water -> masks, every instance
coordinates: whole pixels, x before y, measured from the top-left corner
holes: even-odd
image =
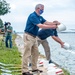
[[[49,43],[49,45],[51,49],[51,59],[62,67],[66,69],[70,72],[71,75],[75,75],[75,33],[58,33],[60,39],[61,37],[62,41],[69,43],[71,45],[71,49],[66,50],[62,48],[61,48],[60,44],[56,42],[50,37],[47,39]],[[40,44],[39,48],[39,52],[42,52],[40,53],[45,55],[44,51],[42,46]],[[22,37],[22,34],[21,35]]]

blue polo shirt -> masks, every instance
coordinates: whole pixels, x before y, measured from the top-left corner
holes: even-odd
[[[42,30],[38,31],[38,35],[37,36],[42,40],[43,40],[49,37],[50,36],[58,36],[57,33],[56,29],[40,29]]]
[[[34,12],[30,14],[27,20],[26,27],[24,31],[29,33],[35,36],[37,36],[37,34],[39,29],[40,28],[36,25],[41,23],[42,25],[46,20],[41,16],[40,16],[36,14],[38,13]]]

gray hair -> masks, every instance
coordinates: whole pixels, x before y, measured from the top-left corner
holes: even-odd
[[[35,10],[42,7],[43,6],[45,5],[42,4],[38,4],[35,6]]]

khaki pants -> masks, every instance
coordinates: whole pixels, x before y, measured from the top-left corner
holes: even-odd
[[[50,49],[48,42],[45,38],[45,40],[41,40],[38,36],[37,39],[38,43],[38,47],[41,43],[43,47],[45,52],[46,58],[48,60],[50,60],[51,56]]]
[[[37,64],[39,52],[38,51],[38,46],[37,39],[30,35],[25,33],[24,35],[24,39],[23,37],[25,43],[24,48],[24,52],[22,62],[22,73],[27,72],[28,72],[28,60],[30,56],[32,57],[31,60],[32,64],[31,62],[32,66],[32,70],[38,69],[37,68]]]

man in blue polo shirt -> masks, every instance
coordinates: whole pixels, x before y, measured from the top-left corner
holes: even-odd
[[[34,75],[30,73],[28,69],[28,60],[31,55],[32,59],[31,57],[32,63],[31,62],[32,65],[32,72],[39,72],[37,71],[42,72],[42,71],[37,69],[37,62],[39,53],[38,52],[38,47],[37,38],[36,38],[39,28],[43,28],[46,29],[50,28],[55,29],[58,27],[56,26],[60,24],[58,21],[56,22],[55,23],[46,21],[42,16],[39,16],[43,13],[44,9],[44,5],[40,4],[37,4],[35,8],[35,11],[29,15],[28,19],[27,20],[26,27],[24,31],[25,33],[24,34],[24,38],[23,36],[25,44],[24,47],[24,51],[22,63],[22,75]]]
[[[50,49],[47,39],[50,35],[56,42],[58,42],[61,46],[62,48],[64,46],[64,42],[58,37],[57,30],[55,29],[40,29],[42,30],[38,31],[38,35],[36,36],[38,36],[37,41],[38,39],[38,45],[42,44],[43,47],[46,55],[46,59],[50,62],[49,63],[53,62],[51,60],[51,56]]]

